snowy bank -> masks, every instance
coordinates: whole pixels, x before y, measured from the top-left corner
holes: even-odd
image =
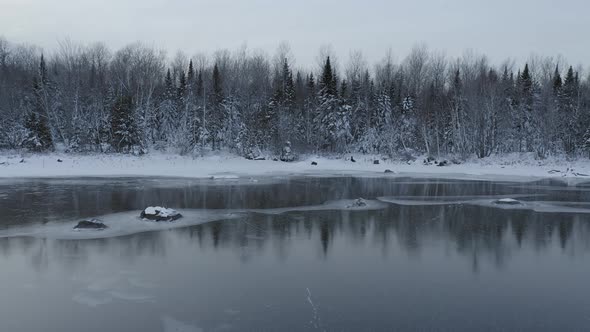
[[[219,181],[228,181],[246,176],[259,176],[274,175],[278,176],[299,175],[338,176],[386,176],[439,177],[459,179],[485,179],[518,180],[536,178],[564,178],[568,183],[590,182],[590,160],[567,161],[557,158],[538,161],[527,155],[512,154],[508,156],[469,160],[461,164],[451,164],[443,167],[424,165],[421,158],[413,162],[407,162],[392,160],[383,160],[378,164],[373,163],[378,157],[372,156],[355,155],[356,162],[351,162],[349,158],[333,158],[312,156],[302,157],[299,161],[287,162],[268,160],[248,160],[238,156],[223,154],[195,158],[187,156],[153,153],[141,157],[126,155],[77,155],[56,153],[52,154],[22,156],[17,154],[7,155],[0,155],[0,178],[69,177],[131,177],[135,176],[207,178]],[[388,168],[394,173],[384,173]],[[317,165],[312,165],[313,160]]]

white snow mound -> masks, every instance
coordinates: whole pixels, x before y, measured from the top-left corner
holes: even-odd
[[[517,200],[512,198],[503,198],[496,200],[497,205],[498,204],[508,204],[510,205],[521,204],[520,201]]]
[[[150,206],[145,209],[144,212],[146,215],[150,215],[162,217],[166,218],[168,217],[175,216],[179,214],[176,210],[168,208],[157,206]]]

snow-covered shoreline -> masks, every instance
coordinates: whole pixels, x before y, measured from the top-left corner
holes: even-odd
[[[590,182],[590,164],[590,160],[567,161],[563,159],[534,160],[526,155],[512,155],[504,157],[470,160],[461,164],[441,167],[433,165],[423,165],[422,158],[410,163],[393,160],[382,161],[378,164],[373,164],[374,156],[355,156],[356,162],[352,162],[347,158],[335,158],[307,156],[291,163],[269,160],[255,161],[232,155],[225,154],[195,157],[153,153],[141,157],[115,154],[109,155],[78,155],[55,153],[39,155],[28,155],[10,154],[0,155],[0,178],[94,177],[134,177],[138,176],[230,179],[242,176],[266,176],[309,175],[326,176],[341,175],[364,176],[387,176],[438,177],[462,179],[501,180],[531,180],[543,178],[563,179],[569,183]],[[387,168],[394,173],[384,173]],[[311,161],[316,161],[318,165],[312,165]]]

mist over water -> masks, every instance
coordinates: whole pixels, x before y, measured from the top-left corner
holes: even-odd
[[[586,330],[590,321],[590,289],[586,286],[590,271],[590,214],[585,212],[590,195],[585,186],[567,187],[555,181],[512,183],[426,179],[328,178],[294,177],[261,182],[131,178],[114,180],[94,179],[0,181],[0,245],[1,325],[5,331],[129,331],[219,331],[294,330],[325,331],[362,330],[380,331],[403,330],[520,330]],[[73,226],[78,219],[138,211],[149,205],[164,205],[180,210],[246,210],[239,217],[202,223],[194,226],[97,239],[59,240],[49,237],[9,236],[15,228],[44,229],[52,225]],[[376,201],[379,197],[413,202],[409,205],[384,201],[383,208],[353,211],[342,206],[331,209],[305,209],[300,207],[323,206],[327,202],[360,198]],[[498,197],[515,197],[527,205],[551,202],[553,209],[540,212],[533,209],[503,209],[489,203]],[[415,201],[444,201],[450,204],[421,204]]]

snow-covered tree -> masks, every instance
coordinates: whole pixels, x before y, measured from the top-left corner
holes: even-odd
[[[136,123],[136,119],[134,112],[132,97],[128,96],[121,96],[116,101],[112,109],[111,116],[112,146],[116,152],[129,153],[142,153],[143,147],[139,130]]]

